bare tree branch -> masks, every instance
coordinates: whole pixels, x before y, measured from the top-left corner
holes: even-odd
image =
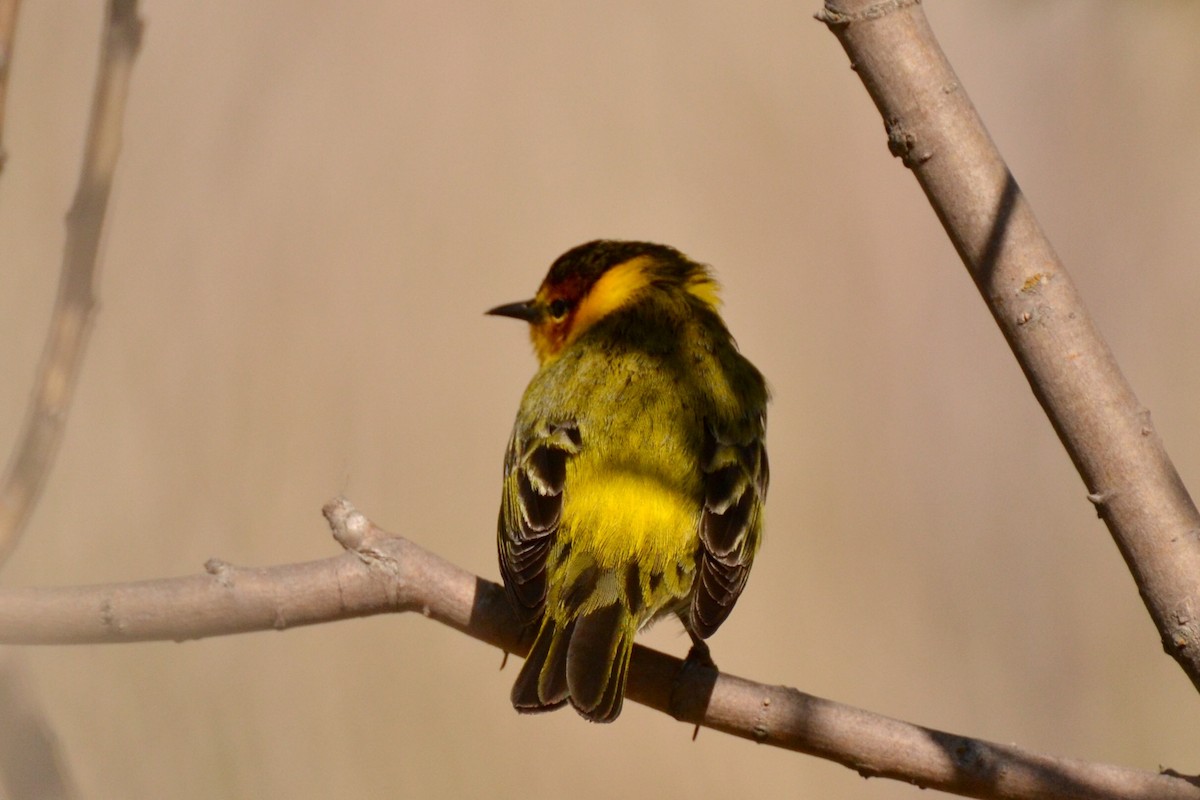
[[[142,27],[135,0],[110,0],[82,170],[73,203],[67,217],[67,230],[58,293],[24,425],[0,485],[0,567],[14,549],[36,503],[62,439],[68,409],[81,366],[95,305],[93,284],[107,204],[120,145],[122,121],[132,67],[140,41]]]
[[[1013,351],[1032,388],[1087,486],[1088,498],[1105,521],[1134,578],[1166,649],[1200,690],[1200,516],[1161,441],[1086,310],[1077,291],[935,39],[917,0],[828,0],[819,16],[838,38],[884,119],[891,151],[913,171]]]
[[[414,611],[509,652],[525,653],[528,644],[500,586],[465,571],[408,541],[378,529],[342,498],[324,509],[345,554],[320,561],[257,569],[237,568],[213,558],[205,575],[114,585],[52,589],[0,587],[0,644],[68,644],[190,639],[313,624],[395,611]],[[1022,749],[928,729],[779,686],[771,686],[701,668],[682,672],[681,660],[640,646],[634,652],[627,692],[628,698],[683,720],[754,741],[836,761],[868,777],[887,777],[970,797],[1200,800],[1200,783],[1194,779],[1040,755]]]
[[[1165,642],[1200,688],[1198,629],[1189,605],[1199,579],[1198,516],[1146,418],[1083,309],[1078,297],[940,52],[914,0],[857,3],[829,1],[822,17],[838,34],[885,117],[893,151],[916,172],[1082,475],[1132,570]],[[327,506],[327,515],[346,554],[322,561],[259,569],[241,569],[213,559],[205,575],[118,585],[53,589],[0,589],[0,643],[59,644],[189,639],[326,622],[393,611],[415,611],[508,651],[525,652],[521,631],[501,589],[398,537],[387,536],[343,501]],[[832,759],[868,777],[887,777],[966,796],[990,798],[1200,798],[1200,780],[1064,759],[920,727],[779,686],[770,686],[698,667],[682,672],[682,661],[639,646],[634,653],[627,696],[679,719],[762,743]],[[125,93],[140,34],[135,0],[113,0],[83,173],[71,212],[58,301],[23,436],[0,489],[0,563],[10,553],[40,491],[58,443],[91,320],[96,258],[119,140]],[[3,100],[4,50],[0,49],[0,114]],[[5,0],[0,0],[0,48],[3,43]]]
[[[17,15],[21,0],[0,0],[0,172],[2,174],[7,155],[3,142],[3,127],[7,95],[8,78],[12,61],[13,47]]]

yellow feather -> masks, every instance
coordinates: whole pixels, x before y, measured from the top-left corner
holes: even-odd
[[[650,269],[655,263],[650,256],[639,256],[610,268],[596,282],[581,302],[576,312],[567,345],[596,322],[635,299],[641,291],[649,285],[651,276]]]
[[[687,291],[699,299],[715,311],[719,309],[721,304],[719,283],[706,273],[700,272],[693,276],[685,285]]]
[[[681,486],[632,470],[620,469],[585,457],[573,460],[568,470],[567,480],[571,490],[565,494],[563,510],[563,536],[571,539],[575,533],[584,537],[584,544],[600,569],[617,569],[634,560],[644,572],[664,572],[693,551],[700,510],[694,497],[684,493]]]

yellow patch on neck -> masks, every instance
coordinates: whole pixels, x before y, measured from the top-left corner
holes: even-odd
[[[697,271],[687,280],[685,287],[688,292],[702,301],[714,311],[718,310],[721,303],[719,284],[705,271]]]
[[[654,262],[652,256],[638,256],[608,269],[597,281],[579,304],[575,312],[568,342],[573,340],[601,319],[632,301],[651,281],[651,271]]]

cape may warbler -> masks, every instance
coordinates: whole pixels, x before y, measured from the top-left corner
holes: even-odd
[[[707,268],[668,246],[641,242],[595,241],[573,248],[555,261],[533,300],[494,307],[489,313],[527,321],[540,367],[524,394],[507,449],[498,535],[499,561],[507,593],[520,618],[537,633],[513,688],[511,701],[519,712],[550,710],[568,702],[593,722],[612,721],[620,713],[635,632],[657,617],[676,613],[695,643],[690,657],[708,657],[704,641],[725,621],[743,589],[762,534],[762,507],[769,478],[764,442],[767,389],[759,371],[740,352],[718,313],[718,286]]]

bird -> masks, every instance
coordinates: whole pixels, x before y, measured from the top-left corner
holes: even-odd
[[[497,542],[505,593],[533,643],[512,688],[511,703],[521,713],[548,711],[568,703],[592,722],[612,722],[621,712],[634,638],[639,630],[660,617],[676,614],[693,642],[687,660],[713,666],[706,640],[725,621],[743,590],[762,539],[764,502],[770,477],[764,437],[769,390],[761,372],[742,355],[719,313],[719,286],[708,267],[663,244],[598,239],[572,248],[554,261],[533,299],[494,307],[485,313],[526,321],[539,366],[524,393],[505,454]]]

